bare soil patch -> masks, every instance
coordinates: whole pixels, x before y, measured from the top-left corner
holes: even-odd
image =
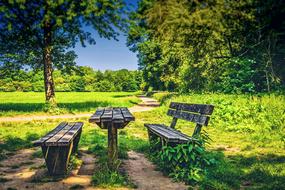
[[[127,172],[130,179],[137,187],[137,189],[142,190],[149,190],[147,189],[156,190],[163,190],[167,189],[176,190],[186,190],[187,186],[182,183],[176,183],[172,181],[169,177],[164,176],[161,172],[157,171],[155,165],[154,165],[149,161],[147,159],[143,154],[132,151],[128,151],[128,157],[129,159],[124,161],[123,166]]]
[[[93,155],[88,154],[82,151],[79,158],[83,161],[81,166],[72,170],[68,176],[64,178],[54,178],[49,176],[46,168],[44,164],[44,158],[33,158],[33,153],[40,149],[36,148],[32,148],[30,149],[24,149],[16,152],[16,154],[0,162],[0,175],[1,181],[0,186],[0,190],[5,190],[9,188],[17,189],[18,190],[22,189],[43,190],[48,190],[55,189],[59,190],[76,189],[81,189],[98,190],[101,188],[96,188],[92,186],[91,181],[92,175],[95,171],[96,167],[95,163],[96,159]]]

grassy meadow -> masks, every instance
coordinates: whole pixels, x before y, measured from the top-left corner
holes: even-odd
[[[139,99],[133,95],[137,94],[133,92],[56,92],[56,98],[59,109],[53,111],[50,113],[57,114],[66,113],[93,112],[97,107],[116,106],[122,106],[129,107],[139,102]],[[10,116],[22,114],[42,114],[48,110],[45,106],[45,96],[44,92],[0,92],[0,116]]]
[[[147,131],[143,126],[144,123],[159,123],[170,124],[171,118],[166,115],[168,105],[171,101],[195,103],[205,103],[215,105],[215,110],[208,126],[204,128],[212,140],[207,148],[212,157],[216,160],[216,164],[208,168],[205,176],[199,184],[192,185],[201,189],[285,189],[285,97],[281,95],[261,95],[257,96],[241,95],[207,94],[179,95],[175,95],[167,93],[158,93],[153,96],[162,102],[162,106],[151,111],[134,113],[136,121],[129,124],[126,128],[119,131],[119,157],[122,159],[127,158],[126,150],[133,150],[142,152],[149,156],[149,146],[148,142]],[[0,123],[0,159],[5,159],[16,150],[24,148],[31,147],[31,141],[43,135],[56,126],[62,120],[46,120],[44,121],[14,122],[4,122]],[[100,165],[99,171],[93,176],[93,184],[105,187],[129,186],[128,180],[124,175],[118,174],[108,173],[104,160],[106,160],[107,132],[96,127],[88,123],[88,118],[82,118],[77,121],[84,121],[83,132],[80,143],[80,148],[86,149],[98,156]],[[88,93],[57,93],[57,101],[71,110],[76,113],[80,111],[87,111],[94,109],[98,105],[76,109],[76,105],[87,105],[86,101],[108,102],[108,105],[117,106],[131,106],[133,102],[139,101],[129,93],[91,93],[87,96]],[[41,108],[35,111],[32,107],[42,103],[43,94],[31,93],[18,93],[18,95],[11,93],[1,93],[1,109],[11,114],[26,113],[30,114],[42,112]],[[193,124],[179,120],[176,128],[191,136],[193,129]],[[5,110],[5,104],[8,107],[10,103],[25,105],[27,103],[31,107],[27,107],[24,111],[16,110],[11,107]],[[104,107],[106,104],[97,104]],[[32,98],[32,94],[37,96]],[[27,97],[26,102],[24,97]]]

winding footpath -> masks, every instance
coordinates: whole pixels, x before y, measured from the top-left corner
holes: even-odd
[[[0,183],[0,190],[9,188],[20,189],[49,190],[54,189],[60,190],[77,189],[97,190],[106,189],[92,186],[92,175],[96,170],[96,158],[94,155],[80,149],[80,158],[82,162],[81,166],[73,170],[70,175],[63,179],[55,181],[46,175],[46,170],[44,166],[44,159],[40,158],[32,158],[34,153],[40,149],[37,148],[30,148],[17,151],[7,159],[0,161],[0,179],[4,179],[8,181]],[[166,189],[181,190],[187,189],[187,186],[181,183],[173,183],[170,178],[164,176],[161,172],[157,171],[155,165],[150,162],[143,154],[132,151],[128,151],[128,160],[123,160],[122,168],[127,174],[130,181],[135,185],[137,190],[162,190]],[[89,114],[64,115],[52,116],[29,116],[25,117],[21,116],[0,118],[0,122],[10,121],[28,121],[49,119],[70,118],[77,118],[88,117],[91,115]],[[131,112],[136,112],[149,111],[159,106],[159,104],[156,100],[140,95],[141,103],[131,108],[129,108]],[[127,190],[131,188],[122,187],[120,188],[111,188],[118,190]]]

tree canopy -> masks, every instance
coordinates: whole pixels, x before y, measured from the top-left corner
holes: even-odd
[[[117,29],[122,29],[124,25],[124,20],[122,16],[124,9],[124,3],[120,0],[96,0],[84,1],[62,0],[58,1],[48,0],[11,0],[0,1],[0,61],[5,64],[16,67],[27,65],[44,70],[44,82],[47,102],[53,103],[55,98],[54,89],[54,84],[52,74],[54,68],[60,69],[71,68],[75,65],[74,60],[76,56],[73,51],[67,51],[79,41],[84,47],[86,43],[95,44],[94,36],[85,28],[88,27],[95,30],[100,37],[109,38],[116,38],[118,34]]]
[[[238,1],[210,0],[197,1],[176,0],[142,0],[139,4],[137,10],[130,15],[131,21],[128,38],[128,45],[132,51],[138,52],[139,64],[142,71],[146,89],[150,87],[159,90],[173,90],[184,91],[199,90],[231,92],[256,92],[276,90],[284,87],[285,83],[284,76],[284,60],[285,56],[284,47],[285,26],[284,17],[284,0],[272,1],[242,0]]]

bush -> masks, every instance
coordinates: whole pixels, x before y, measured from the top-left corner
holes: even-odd
[[[215,162],[215,159],[211,158],[207,152],[204,145],[204,140],[194,140],[186,144],[180,144],[173,146],[169,145],[163,146],[161,151],[153,153],[152,154],[153,159],[158,165],[161,170],[166,173],[171,177],[178,181],[183,181],[188,184],[195,183],[201,181],[206,173],[207,167],[211,165]]]
[[[32,90],[35,92],[43,92],[44,90],[44,81],[37,81],[33,83],[32,84]]]

